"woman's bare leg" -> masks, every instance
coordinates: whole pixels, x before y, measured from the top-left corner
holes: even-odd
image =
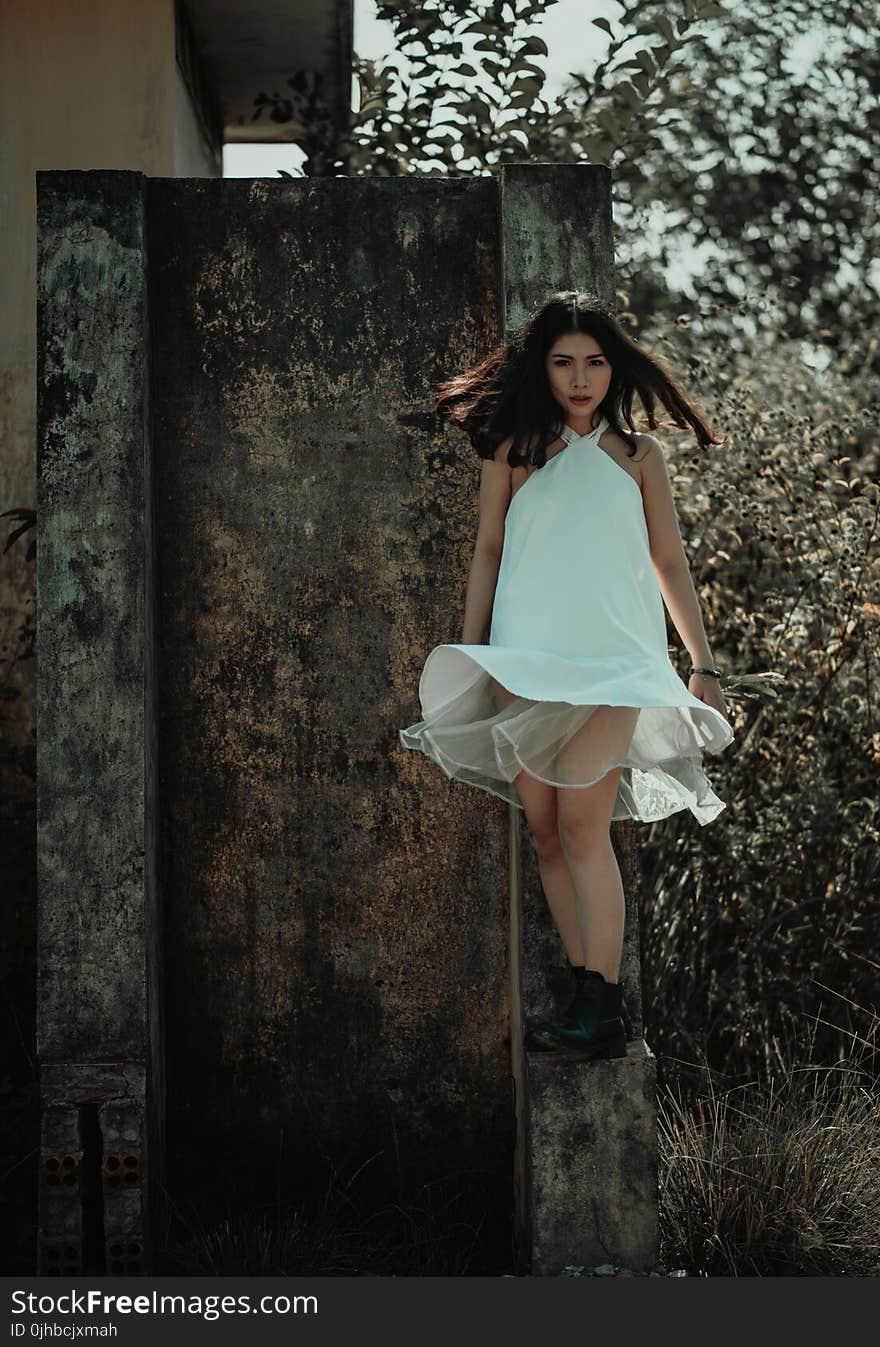
[[[556,804],[556,787],[539,781],[523,770],[512,781],[522,804],[528,828],[536,852],[543,891],[570,963],[575,966],[582,966],[584,962],[581,927],[577,911],[575,889],[559,837]],[[514,699],[514,695],[492,678],[492,695],[497,711]]]
[[[557,788],[538,781],[522,770],[514,780],[513,784],[523,805],[529,831],[536,851],[543,890],[570,963],[575,966],[584,966],[584,950],[575,889],[571,874],[559,837],[556,798]]]
[[[625,908],[622,880],[609,832],[610,819],[622,769],[616,768],[608,772],[599,783],[582,789],[560,787],[558,811],[561,844],[573,882],[586,967],[601,972],[608,982],[618,982],[621,961]]]
[[[620,969],[625,912],[625,903],[622,880],[610,836],[610,825],[623,767],[613,767],[591,786],[563,786],[557,789],[557,813],[561,846],[573,881],[586,967],[601,972],[608,982],[617,983]],[[558,755],[557,770],[564,781],[588,780],[607,763],[624,759],[638,718],[638,708],[600,706]]]

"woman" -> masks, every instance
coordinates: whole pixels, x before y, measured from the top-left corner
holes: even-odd
[[[663,452],[654,436],[634,433],[631,404],[637,393],[653,430],[658,399],[677,427],[691,426],[701,447],[720,443],[670,374],[632,339],[598,297],[574,291],[553,294],[515,333],[474,368],[440,385],[436,408],[465,430],[482,461],[477,539],[467,589],[461,644],[438,645],[428,655],[418,687],[424,719],[399,733],[403,745],[433,757],[447,774],[523,808],[538,857],[542,886],[575,976],[575,997],[561,1021],[538,1024],[526,1035],[526,1046],[549,1051],[573,1044],[591,1058],[625,1054],[620,977],[625,897],[609,831],[612,818],[652,821],[688,807],[703,826],[725,808],[702,771],[702,753],[717,753],[734,740],[683,545]],[[692,661],[686,688],[668,659],[664,601]]]

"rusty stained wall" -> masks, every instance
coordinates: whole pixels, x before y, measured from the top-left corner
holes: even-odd
[[[221,1143],[274,1183],[280,1148],[302,1176],[312,1157],[381,1154],[380,1165],[412,1173],[474,1168],[506,1176],[512,1167],[513,1121],[508,1043],[506,807],[449,782],[435,765],[399,746],[398,729],[418,718],[417,680],[430,647],[458,637],[477,514],[479,461],[463,436],[434,418],[431,393],[437,381],[474,360],[500,333],[498,194],[494,180],[353,180],[151,182],[150,251],[159,575],[159,767],[167,930],[169,1053],[168,1128],[178,1176]]]

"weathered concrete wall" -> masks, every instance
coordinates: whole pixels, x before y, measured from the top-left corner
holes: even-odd
[[[126,1120],[139,1200],[145,1135],[154,1146],[149,1172],[158,1184],[161,1174],[162,1114],[160,919],[155,870],[155,660],[145,199],[146,180],[138,173],[40,173],[37,178],[39,235],[38,276],[38,597],[41,676],[38,687],[38,994],[37,1037],[43,1109],[42,1193],[54,1204],[58,1165],[70,1167],[64,1194],[86,1210],[100,1210],[102,1182],[108,1199],[115,1181],[106,1164],[107,1136],[84,1137],[84,1103],[112,1111],[112,1101],[129,1094],[132,1113]],[[85,1255],[69,1222],[60,1246],[43,1207],[41,1270],[48,1271],[63,1249],[66,1265]],[[94,1241],[82,1270],[109,1269],[109,1246]],[[93,1158],[96,1189],[81,1187]],[[141,1082],[138,1093],[118,1080],[131,1076]],[[66,1155],[57,1154],[57,1137],[65,1137]],[[90,1084],[83,1098],[83,1066]],[[106,1078],[106,1095],[94,1084]]]
[[[121,1057],[140,1052],[146,1033],[143,977],[146,916],[144,909],[145,799],[145,561],[148,338],[147,334],[143,180],[140,174],[38,174],[40,221],[38,368],[38,590],[41,661],[52,676],[41,686],[38,707],[38,804],[40,916],[40,1000],[37,1044],[42,1060],[66,1060],[86,1043],[92,1053]]]
[[[457,638],[476,526],[480,463],[463,438],[432,414],[436,382],[472,362],[501,335],[503,315],[567,283],[609,292],[610,243],[592,217],[611,214],[606,171],[517,165],[504,172],[505,226],[495,179],[142,180],[135,174],[41,174],[41,481],[45,718],[41,726],[41,1060],[61,1066],[48,1095],[89,1131],[82,1154],[94,1158],[101,1115],[83,1111],[81,1067],[109,1057],[146,1068],[146,1127],[161,1137],[160,1000],[167,1014],[169,1184],[173,1197],[225,1196],[236,1178],[254,1201],[326,1183],[326,1163],[370,1162],[378,1183],[398,1191],[442,1173],[477,1174],[477,1184],[510,1184],[523,1086],[518,1033],[520,973],[526,1011],[545,1006],[565,965],[528,842],[509,864],[507,807],[493,797],[465,789],[398,745],[399,727],[412,721],[423,660],[435,644]],[[638,1017],[637,944],[631,898],[625,980],[634,1021]],[[52,1136],[75,1137],[72,1117],[54,1110]],[[508,937],[522,909],[523,939]],[[519,1146],[521,1190],[530,1182]],[[622,866],[630,890],[632,849]]]
[[[552,163],[508,165],[501,176],[500,185],[504,257],[504,327],[509,331],[554,289],[592,290],[613,304],[615,293],[611,197],[612,177],[607,167]]]
[[[438,379],[473,360],[498,333],[498,205],[493,181],[329,180],[150,184],[151,303],[157,339],[154,349],[161,612],[160,757],[170,1036],[169,1124],[179,1175],[194,1172],[207,1143],[223,1145],[273,1185],[280,1151],[300,1183],[318,1156],[382,1152],[376,1171],[469,1168],[509,1174],[511,1137],[503,806],[459,788],[397,748],[397,731],[417,710],[417,682],[427,650],[458,631],[475,528],[479,462],[460,435],[435,421],[430,394]]]

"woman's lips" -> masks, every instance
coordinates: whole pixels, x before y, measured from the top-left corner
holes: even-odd
[[[580,397],[572,396],[570,400],[576,402],[588,402],[592,400],[591,397]]]

